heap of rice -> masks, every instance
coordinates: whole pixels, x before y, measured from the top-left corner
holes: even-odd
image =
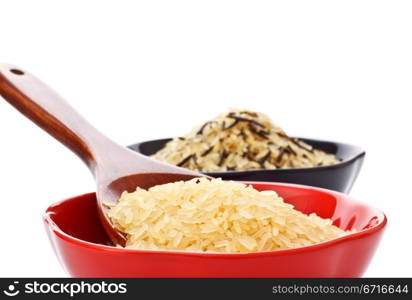
[[[118,203],[110,208],[109,215],[117,230],[126,234],[127,238],[126,248],[176,250],[202,252],[244,252],[267,251],[300,247],[323,242],[345,235],[346,232],[333,225],[331,219],[323,219],[314,214],[306,215],[296,210],[273,191],[257,191],[253,187],[240,183],[218,179],[197,178],[189,181],[183,181],[155,186],[147,190],[139,188],[133,193],[124,192]]]
[[[330,165],[339,162],[335,155],[313,148],[309,145],[297,139],[289,137],[281,128],[276,125],[264,114],[242,110],[231,110],[227,113],[221,114],[216,118],[197,127],[183,137],[176,138],[166,144],[164,148],[157,152],[152,157],[161,161],[199,171],[212,172],[238,170],[292,168],[314,167]]]

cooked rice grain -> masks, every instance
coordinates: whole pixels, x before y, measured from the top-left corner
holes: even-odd
[[[139,188],[133,193],[124,192],[117,204],[110,209],[109,216],[117,229],[127,235],[127,248],[146,249],[178,250],[200,252],[244,252],[267,251],[300,247],[319,243],[345,235],[346,232],[333,225],[331,219],[323,219],[314,214],[306,215],[296,210],[273,191],[257,191],[251,186],[240,183],[218,179],[197,178],[189,181],[183,181],[155,186],[147,190]]]

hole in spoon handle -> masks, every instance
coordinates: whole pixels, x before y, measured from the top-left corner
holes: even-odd
[[[26,74],[24,72],[18,69],[10,69],[10,72],[16,75],[21,75],[19,76]]]

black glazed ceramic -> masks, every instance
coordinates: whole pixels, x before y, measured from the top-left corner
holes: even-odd
[[[226,180],[251,181],[284,182],[314,186],[334,190],[341,192],[348,193],[351,189],[360,171],[365,154],[363,150],[358,147],[347,144],[309,139],[299,138],[301,140],[316,148],[336,155],[342,161],[336,165],[307,168],[279,169],[271,170],[257,170],[237,171],[215,172],[205,172],[203,173],[213,177],[219,177]],[[153,154],[162,148],[170,139],[162,139],[143,142],[129,146],[129,148],[144,155],[148,156]]]

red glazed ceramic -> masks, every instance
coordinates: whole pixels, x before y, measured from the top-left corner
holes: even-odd
[[[170,251],[131,250],[110,246],[110,241],[101,225],[97,213],[95,193],[79,196],[62,201],[49,207],[44,217],[48,234],[56,255],[66,271],[72,276],[79,277],[359,277],[365,272],[381,239],[387,221],[385,215],[380,211],[340,193],[317,188],[288,184],[251,183],[257,190],[275,190],[289,203],[294,205],[296,209],[308,214],[314,212],[321,217],[333,219],[335,225],[346,230],[356,228],[359,232],[327,242],[302,248],[256,253],[221,253],[217,254]]]

